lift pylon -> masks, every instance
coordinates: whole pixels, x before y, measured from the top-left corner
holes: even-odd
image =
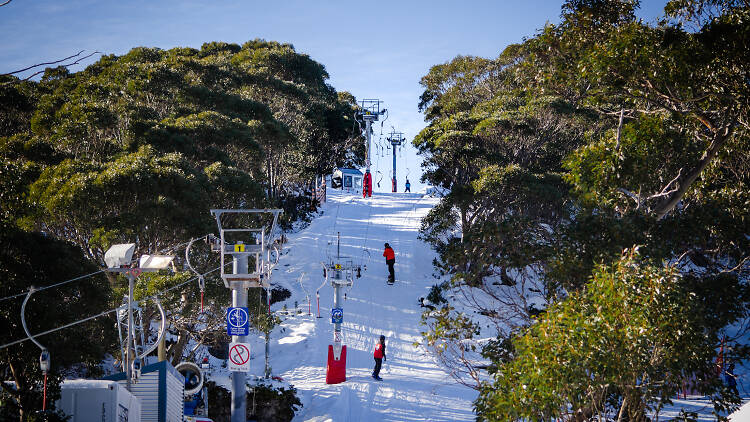
[[[212,209],[211,213],[215,218],[218,226],[220,237],[212,246],[213,250],[221,253],[221,276],[226,287],[232,289],[232,308],[248,308],[248,298],[247,289],[251,287],[269,288],[272,271],[278,261],[279,251],[276,251],[276,262],[271,263],[271,252],[275,245],[274,235],[279,215],[284,211],[280,209]],[[245,422],[247,405],[246,400],[246,373],[241,371],[232,371],[231,409],[230,422]],[[271,214],[273,219],[269,226],[255,227],[237,227],[225,225],[221,217],[232,214],[236,216]],[[246,335],[232,335],[232,344],[238,343],[242,346],[246,341]],[[232,256],[233,272],[228,274],[225,270],[226,256]],[[250,256],[254,257],[254,270],[249,270],[249,260]]]
[[[380,107],[381,101],[377,99],[363,99],[360,103],[360,107],[356,117],[365,121],[366,146],[366,170],[363,181],[363,197],[372,197],[372,192],[371,158],[371,128],[372,122],[377,121],[381,115],[387,114],[387,109],[381,109]]]
[[[343,322],[343,302],[341,299],[341,289],[347,287],[352,287],[355,276],[359,277],[361,270],[359,266],[355,266],[353,260],[349,257],[341,256],[340,251],[340,233],[337,234],[337,256],[334,262],[324,263],[326,281],[330,280],[330,283],[334,290],[334,300],[333,307],[331,311],[331,317],[334,327],[333,344],[328,346],[328,354],[326,378],[326,384],[336,384],[346,381],[346,347],[343,343],[343,339],[341,327]]]
[[[394,129],[390,134],[386,140],[393,146],[392,150],[393,156],[392,184],[392,192],[397,192],[396,171],[396,147],[401,146],[405,139],[402,132],[396,132]]]

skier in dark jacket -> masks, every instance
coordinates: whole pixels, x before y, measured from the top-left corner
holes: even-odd
[[[385,352],[386,348],[385,341],[385,336],[381,335],[378,343],[375,348],[374,353],[375,367],[371,376],[377,380],[382,380],[379,375],[383,361],[387,360]]]
[[[737,387],[736,375],[734,374],[735,364],[731,363],[728,368],[725,372],[724,377],[728,387],[730,391],[732,391],[735,395],[739,395]]]
[[[383,255],[386,259],[386,263],[388,267],[389,273],[389,282],[394,282],[395,280],[394,268],[395,260],[395,254],[393,250],[388,243],[384,243],[385,249]]]

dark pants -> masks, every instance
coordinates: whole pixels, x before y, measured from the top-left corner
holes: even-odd
[[[389,259],[391,260],[386,260],[386,264],[388,265],[389,275],[389,279],[394,280],[395,280],[394,268],[395,260],[396,259]]]
[[[381,369],[382,363],[382,358],[374,358],[375,362],[375,366],[373,372],[373,376],[375,377],[379,377],[379,373]]]

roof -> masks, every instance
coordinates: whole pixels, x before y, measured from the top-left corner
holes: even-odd
[[[185,377],[170,364],[166,361],[160,361],[149,365],[146,365],[141,368],[141,373],[144,374],[157,371],[166,371],[179,378],[183,378]],[[101,378],[101,380],[111,380],[118,381],[126,379],[126,372],[121,372],[106,376]]]
[[[336,170],[343,172],[341,173],[343,174],[358,175],[363,176],[363,174],[360,170],[352,168],[340,168]]]

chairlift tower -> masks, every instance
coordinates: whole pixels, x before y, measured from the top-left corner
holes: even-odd
[[[278,216],[284,211],[280,209],[214,209],[210,210],[217,223],[220,236],[212,246],[212,250],[221,254],[221,277],[226,287],[232,289],[232,308],[248,308],[247,288],[269,288],[271,275],[280,255],[278,249],[275,250],[276,258],[275,262],[271,263],[271,253],[275,247],[274,236],[278,221]],[[232,371],[231,412],[231,422],[246,422],[246,372]],[[272,215],[272,221],[269,226],[255,228],[228,226],[228,222],[221,220],[224,215]],[[246,336],[238,336],[232,335],[232,343],[246,343]],[[228,257],[232,258],[233,268],[232,273],[226,273],[225,266]],[[249,270],[248,261],[251,255],[254,259],[254,270]],[[227,237],[233,238],[228,241]]]
[[[387,139],[391,144],[393,146],[392,150],[393,156],[392,184],[392,192],[397,192],[396,171],[396,147],[401,146],[405,139],[402,132],[398,132],[392,131]]]
[[[334,290],[334,301],[331,313],[332,323],[334,324],[333,345],[329,345],[328,352],[328,358],[326,380],[326,384],[336,384],[346,381],[346,348],[343,344],[341,329],[343,321],[343,302],[341,296],[341,289],[347,287],[351,287],[355,276],[359,277],[361,273],[361,268],[355,265],[351,257],[341,256],[340,251],[340,232],[337,235],[337,254],[336,259],[332,262],[324,264],[326,276]]]
[[[387,112],[387,109],[380,109],[381,100],[376,99],[363,99],[360,103],[360,109],[357,114],[365,122],[366,144],[366,171],[363,182],[363,196],[372,196],[371,156],[370,152],[371,142],[371,128],[372,122],[377,121],[379,117]]]

